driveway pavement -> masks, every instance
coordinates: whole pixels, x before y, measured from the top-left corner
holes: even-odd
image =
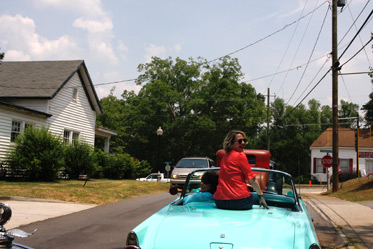
[[[373,248],[373,201],[363,202],[357,203],[346,201],[336,198],[323,195],[322,194],[321,190],[314,190],[312,191],[303,191],[302,196],[318,213],[326,219],[331,221],[331,222],[337,229],[343,239],[342,245],[338,245],[338,248],[352,248],[369,249]],[[357,245],[359,247],[354,247],[353,245]]]
[[[38,221],[42,221],[47,219],[65,215],[77,212],[91,208],[98,205],[86,204],[81,204],[77,203],[56,201],[50,200],[38,199],[34,199],[18,197],[0,197],[0,201],[5,203],[9,205],[12,211],[12,216],[10,220],[3,226],[8,230],[24,225],[26,225]]]

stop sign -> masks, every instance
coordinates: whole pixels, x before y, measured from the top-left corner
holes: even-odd
[[[325,155],[321,160],[321,165],[322,163],[323,167],[328,168],[332,166],[333,160],[331,156],[327,155]]]

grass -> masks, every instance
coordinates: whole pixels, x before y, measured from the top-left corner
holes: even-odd
[[[162,192],[168,192],[169,187],[169,183],[147,182],[143,182],[132,180],[114,180],[94,179],[88,181],[84,188],[84,181],[72,180],[63,180],[51,183],[45,182],[18,182],[0,181],[0,196],[18,196],[23,197],[47,199],[101,205],[148,194]],[[354,202],[359,201],[373,201],[373,177],[368,178],[359,178],[340,183],[340,190],[334,193],[330,190],[327,195]]]
[[[333,193],[332,193],[331,189],[326,195],[331,196],[339,198],[345,200],[354,202],[361,201],[373,201],[373,178],[371,177],[361,177],[363,178],[359,178],[353,179],[339,184],[340,187],[338,191]]]
[[[12,196],[47,199],[54,200],[101,205],[116,202],[125,199],[141,196],[153,193],[164,192],[168,192],[169,187],[169,183],[147,182],[143,182],[132,180],[111,180],[96,179],[92,180],[89,180],[83,188],[84,181],[72,180],[62,180],[58,182],[18,182],[0,181],[0,196]]]

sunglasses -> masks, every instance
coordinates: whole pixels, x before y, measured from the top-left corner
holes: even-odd
[[[237,140],[237,141],[240,145],[242,142],[247,143],[247,139],[241,139]]]

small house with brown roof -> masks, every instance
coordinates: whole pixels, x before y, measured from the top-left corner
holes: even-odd
[[[339,158],[339,167],[342,172],[353,173],[357,171],[357,165],[359,165],[359,170],[361,175],[365,175],[373,171],[373,144],[372,131],[369,129],[359,129],[358,144],[359,154],[355,149],[355,138],[356,130],[348,128],[338,128]],[[322,157],[329,153],[332,157],[332,128],[327,128],[310,147],[311,153],[311,174],[315,176],[323,182],[326,182],[327,177],[326,170],[322,165],[321,162]],[[329,175],[332,175],[332,169],[329,167]]]
[[[83,60],[72,60],[70,61],[38,61],[16,62],[2,62],[0,65],[0,161],[6,154],[10,147],[14,142],[17,135],[21,133],[30,125],[37,127],[47,127],[52,134],[59,136],[63,139],[65,143],[71,143],[74,139],[78,139],[87,143],[94,147],[95,135],[106,138],[105,147],[108,152],[109,138],[117,133],[96,125],[96,115],[101,114],[103,112],[91,79],[85,64]]]

